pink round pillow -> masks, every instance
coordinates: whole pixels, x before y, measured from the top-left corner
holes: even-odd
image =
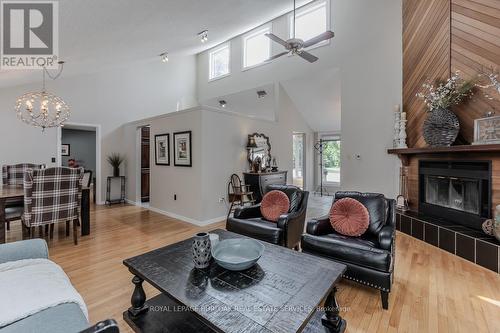
[[[335,202],[330,211],[330,222],[333,228],[339,233],[346,236],[352,236],[356,237],[360,236],[368,229],[369,223],[369,214],[367,208],[360,202],[352,198],[344,198]]]
[[[288,212],[290,205],[289,199],[285,193],[277,190],[273,190],[265,194],[261,202],[260,210],[264,218],[270,221],[277,222],[280,216]]]

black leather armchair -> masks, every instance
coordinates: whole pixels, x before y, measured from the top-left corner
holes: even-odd
[[[260,210],[260,204],[236,209],[233,216],[228,218],[226,228],[227,230],[260,240],[290,248],[298,248],[304,228],[308,199],[309,192],[303,191],[296,186],[288,185],[269,185],[266,189],[266,193],[273,190],[278,190],[284,192],[288,197],[290,201],[290,209],[288,213],[281,215],[277,222],[268,221],[262,217]]]
[[[328,216],[310,220],[307,225],[307,232],[302,237],[301,245],[304,252],[328,258],[347,265],[347,269],[343,277],[380,290],[383,308],[388,310],[388,299],[393,280],[395,253],[395,200],[387,199],[381,194],[353,192],[336,192],[334,201],[347,197],[353,198],[361,202],[369,210],[370,222],[368,230],[361,237],[349,237],[336,233],[330,223]]]

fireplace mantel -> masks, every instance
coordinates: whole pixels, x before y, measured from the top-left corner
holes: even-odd
[[[396,148],[387,150],[388,154],[398,155],[402,162],[404,166],[407,166],[409,162],[407,159],[413,155],[434,155],[439,154],[443,155],[447,154],[466,153],[471,154],[490,153],[500,153],[500,144],[490,144],[486,145],[461,145],[445,147],[435,147],[413,148],[406,148],[400,149]]]

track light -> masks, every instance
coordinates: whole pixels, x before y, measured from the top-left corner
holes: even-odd
[[[204,43],[208,41],[208,30],[205,30],[203,31],[199,33],[198,32],[198,37],[199,37],[201,42]]]
[[[222,108],[226,108],[227,104],[228,103],[224,100],[220,100],[219,103],[219,104]]]
[[[257,94],[259,99],[264,98],[267,96],[267,92],[264,90],[259,90],[261,91],[257,91]]]
[[[169,53],[165,52],[161,54],[160,53],[161,61],[165,63],[169,61],[168,54]]]

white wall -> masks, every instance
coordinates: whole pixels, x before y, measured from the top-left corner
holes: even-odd
[[[140,146],[137,141],[137,128],[146,125],[151,125],[151,154],[150,209],[196,224],[204,224],[221,220],[227,213],[227,205],[219,202],[219,198],[227,198],[227,184],[232,173],[240,174],[248,169],[246,148],[248,134],[256,132],[263,133],[270,137],[272,155],[276,156],[279,168],[287,171],[291,178],[293,166],[292,137],[293,132],[301,132],[306,134],[308,146],[312,147],[313,133],[304,120],[294,107],[283,88],[278,87],[278,121],[260,120],[214,109],[196,108],[130,123],[123,126],[124,139],[122,144],[126,147],[127,163],[127,200],[138,203],[140,197],[137,158]],[[170,166],[155,166],[154,135],[170,133],[171,149],[170,156],[173,157],[173,132],[191,130],[193,142],[193,167],[174,167],[172,160]],[[306,171],[307,182],[312,184],[313,163],[311,158]],[[306,153],[311,157],[313,153],[311,148]],[[177,193],[177,200],[173,199]]]
[[[73,123],[100,124],[102,131],[102,166],[103,179],[101,191],[105,192],[105,177],[113,172],[104,158],[111,152],[124,152],[122,125],[127,122],[191,107],[197,105],[196,92],[196,63],[194,55],[175,59],[175,65],[165,64],[159,61],[148,63],[137,63],[125,68],[119,68],[99,73],[65,78],[64,75],[56,81],[47,81],[47,90],[60,96],[71,106],[72,112],[69,122]],[[2,135],[0,142],[0,164],[20,162],[35,162],[50,165],[51,157],[56,157],[56,129],[48,129],[43,133],[38,129],[30,127],[17,120],[14,110],[15,101],[18,96],[28,91],[41,89],[40,83],[0,90],[0,131]],[[71,66],[70,61],[66,66]]]
[[[393,198],[397,192],[397,158],[387,154],[385,149],[392,145],[393,106],[401,103],[402,95],[402,7],[401,0],[331,0],[331,28],[337,36],[327,45],[310,51],[321,59],[317,63],[310,64],[297,57],[283,57],[268,64],[250,70],[242,71],[242,41],[239,37],[231,40],[231,76],[208,83],[208,52],[201,53],[198,57],[198,97],[200,101],[247,89],[271,82],[283,81],[312,72],[336,68],[340,71],[342,120],[341,128],[343,145],[342,160],[342,189],[382,192]],[[283,16],[273,21],[273,32],[279,36],[287,36],[287,17]],[[283,51],[278,44],[272,43],[274,53]],[[362,157],[359,161],[353,157],[358,154]]]

